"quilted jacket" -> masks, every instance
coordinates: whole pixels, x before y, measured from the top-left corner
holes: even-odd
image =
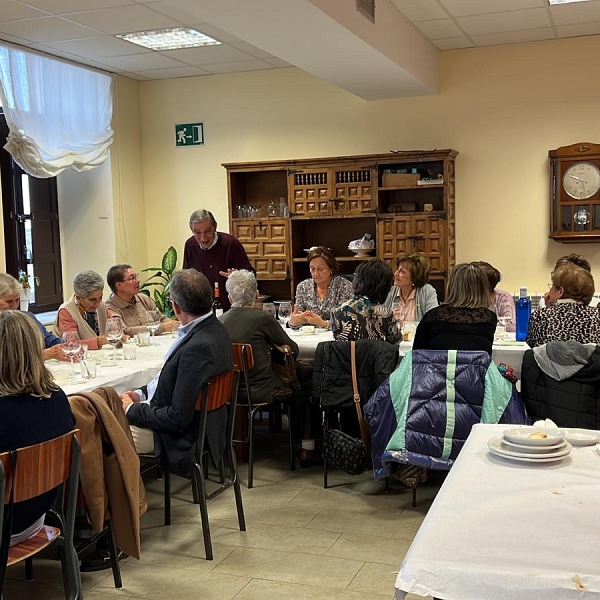
[[[475,423],[507,423],[520,424],[529,423],[523,404],[514,386],[501,376],[487,352],[424,350],[417,350],[408,353],[398,367],[373,395],[364,408],[365,416],[371,428],[371,442],[375,478],[385,477],[393,472],[398,463],[403,465],[410,464],[440,470],[449,470]]]

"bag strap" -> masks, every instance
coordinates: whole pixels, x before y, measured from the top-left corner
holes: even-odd
[[[351,370],[353,389],[353,397],[357,413],[361,436],[362,441],[366,449],[367,447],[367,435],[360,402],[360,398],[357,379],[356,358],[356,341],[350,341],[351,349]]]

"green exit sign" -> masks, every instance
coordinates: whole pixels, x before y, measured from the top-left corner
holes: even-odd
[[[196,146],[204,144],[204,133],[203,122],[199,123],[179,124],[175,124],[175,130],[176,146]]]

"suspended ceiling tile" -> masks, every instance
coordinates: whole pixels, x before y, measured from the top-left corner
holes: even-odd
[[[139,74],[144,76],[149,79],[164,79],[197,76],[206,75],[210,74],[210,72],[197,67],[187,66],[176,67],[161,69],[153,69],[145,71],[140,71]]]
[[[498,13],[508,11],[514,11],[533,8],[543,8],[548,5],[546,0],[440,0],[441,4],[446,7],[450,14],[455,17],[471,15],[477,15],[491,13]]]
[[[281,59],[275,57],[273,58],[268,58],[264,60],[276,67],[281,68],[291,67],[295,66]]]
[[[561,6],[555,6],[550,9],[556,26],[579,24],[600,21],[600,2],[582,2]]]
[[[402,13],[406,17],[412,21],[418,21],[447,18],[448,15],[436,0],[390,0]]]
[[[434,40],[435,45],[441,50],[449,50],[474,47],[474,45],[467,37],[462,36],[450,38]]]
[[[533,9],[500,13],[457,18],[458,23],[468,35],[484,35],[509,31],[527,29],[532,29],[551,26],[550,20],[546,11],[542,8]]]
[[[576,24],[575,25],[557,26],[558,37],[562,38],[567,37],[573,37],[589,35],[595,35],[600,34],[600,20],[595,22]]]
[[[422,31],[426,36],[432,40],[439,39],[462,36],[464,33],[456,24],[452,19],[442,19],[438,20],[424,21],[415,23],[418,29]]]
[[[165,51],[165,55],[191,65],[201,65],[224,63],[238,62],[250,60],[254,57],[230,45],[220,45],[218,46],[211,46]]]
[[[125,71],[119,73],[123,76],[140,81],[149,81],[150,79],[151,78],[141,75],[143,74],[137,73],[133,73]]]
[[[131,72],[142,71],[153,69],[160,69],[172,67],[178,67],[187,66],[176,60],[158,52],[146,52],[148,53],[117,57],[107,57],[102,59],[102,62],[120,69]]]
[[[117,38],[112,36],[105,35],[86,39],[49,43],[48,46],[59,51],[65,51],[80,56],[90,58],[100,58],[152,52],[150,49],[145,49],[137,45]]]
[[[198,17],[179,8],[172,5],[168,2],[161,0],[149,0],[145,5],[146,7],[179,21],[184,24],[188,25],[191,23],[199,23]]]
[[[177,27],[182,26],[180,22],[141,5],[133,5],[107,9],[103,9],[69,14],[68,19],[109,34],[125,33],[156,29]]]
[[[19,37],[35,43],[44,43],[64,40],[75,39],[97,36],[98,32],[94,30],[63,19],[58,17],[45,17],[43,18],[29,19],[4,23],[0,23],[0,32]]]
[[[203,33],[207,35],[216,39],[224,44],[236,44],[244,41],[239,38],[234,36],[219,28],[207,23],[204,23],[194,28],[196,28]]]
[[[477,46],[484,46],[529,42],[546,40],[555,38],[554,30],[548,26],[548,28],[534,29],[488,34],[484,36],[471,36],[471,38]]]
[[[233,44],[234,47],[247,53],[256,58],[263,59],[272,58],[272,55],[252,45],[245,42],[240,42]]]
[[[88,10],[92,10],[104,8],[109,8],[134,4],[133,0],[23,0],[23,3],[55,14],[64,14],[74,12],[79,12],[83,9]],[[2,0],[3,5],[6,0]]]
[[[263,70],[276,68],[273,65],[265,61],[256,59],[254,60],[231,63],[222,63],[210,65],[204,65],[204,69],[214,74],[220,74],[240,72]]]
[[[50,14],[11,0],[2,0],[2,4],[0,12],[0,22],[48,16]]]

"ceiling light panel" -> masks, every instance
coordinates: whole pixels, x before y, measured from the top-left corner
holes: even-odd
[[[221,45],[219,41],[193,29],[182,27],[176,28],[146,31],[116,35],[116,37],[147,48],[158,51],[171,50],[186,48],[206,46]]]
[[[549,4],[552,5],[556,5],[573,3],[578,2],[586,2],[590,0],[548,0]]]

